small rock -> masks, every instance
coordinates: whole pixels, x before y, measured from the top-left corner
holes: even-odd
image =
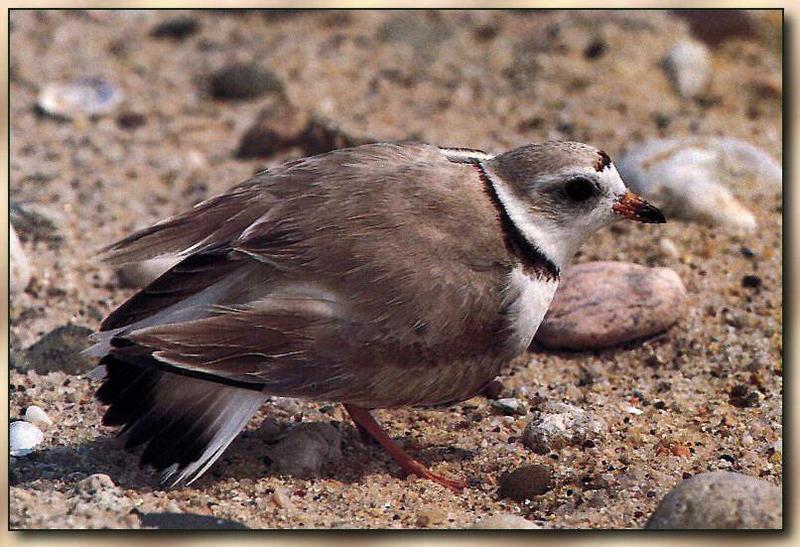
[[[696,475],[681,482],[663,498],[646,525],[646,529],[771,529],[782,528],[782,499],[781,488],[763,480],[732,472],[718,471]]]
[[[9,445],[10,455],[16,457],[25,455],[29,453],[39,444],[44,440],[44,436],[41,430],[31,423],[24,421],[15,421],[10,424],[9,431]]]
[[[24,357],[16,364],[20,370],[33,370],[39,374],[45,374],[56,371],[61,371],[69,374],[78,375],[87,372],[93,368],[95,363],[93,358],[80,353],[88,347],[88,337],[93,331],[88,328],[71,324],[67,324],[48,333],[24,351]]]
[[[745,275],[742,279],[741,283],[743,287],[748,288],[760,288],[762,284],[762,280],[759,276],[755,275]]]
[[[442,18],[433,12],[426,13],[420,12],[409,12],[397,15],[387,20],[379,30],[377,36],[380,41],[390,43],[405,43],[413,47],[415,51],[424,56],[430,56],[434,55],[440,43],[448,39],[452,33],[452,28],[446,19]]]
[[[667,238],[660,238],[659,243],[659,248],[663,255],[672,258],[677,258],[680,256],[680,252],[677,246],[671,239]]]
[[[742,384],[738,384],[731,389],[730,394],[730,403],[735,406],[741,408],[753,407],[758,406],[759,398],[757,391],[751,389],[747,386]]]
[[[597,59],[601,57],[606,53],[607,47],[606,43],[600,38],[596,38],[588,44],[584,50],[583,54],[586,59],[593,60]]]
[[[141,288],[145,287],[180,261],[182,257],[166,256],[151,259],[139,262],[134,262],[121,265],[116,272],[122,286],[132,288]]]
[[[618,158],[616,165],[623,179],[631,190],[654,202],[667,216],[745,230],[753,230],[756,226],[755,216],[739,202],[730,189],[735,189],[742,199],[755,203],[781,192],[782,166],[764,151],[744,141],[725,137],[689,137],[680,139],[658,139],[647,141]]]
[[[756,36],[756,25],[748,10],[736,9],[677,9],[670,12],[674,15],[683,18],[688,22],[693,35],[707,44],[713,47],[730,38],[748,38]]]
[[[298,477],[308,477],[317,475],[324,466],[341,458],[341,436],[337,429],[328,423],[301,423],[290,431],[287,436],[278,443],[270,448],[268,455],[272,461],[277,472]]]
[[[481,519],[474,524],[473,529],[538,529],[541,528],[532,522],[520,516],[511,514],[496,514]]]
[[[241,138],[237,152],[237,158],[260,158],[267,157],[281,150],[294,146],[299,145],[304,134],[307,129],[308,117],[285,98],[281,96],[277,98],[267,107],[262,109],[253,125],[249,128]]]
[[[592,262],[575,265],[565,271],[552,303],[535,336],[535,340],[545,347],[554,349],[589,350],[609,347],[664,331],[674,324],[684,313],[687,297],[685,289],[676,272],[667,268],[650,268],[634,264],[610,262]]]
[[[290,498],[288,492],[284,489],[280,487],[276,487],[274,491],[272,496],[272,500],[275,504],[277,506],[288,511],[294,511],[295,507]]]
[[[77,483],[76,488],[76,493],[83,496],[91,498],[101,492],[117,488],[111,477],[106,474],[99,473],[97,474],[93,474]]]
[[[248,529],[249,527],[242,523],[236,521],[197,514],[164,512],[162,513],[139,513],[140,525],[145,528],[191,530],[242,529]]]
[[[274,73],[265,70],[253,64],[231,64],[222,68],[211,77],[211,91],[214,96],[221,99],[252,99],[268,93],[283,93],[283,83]]]
[[[39,94],[37,105],[41,111],[55,117],[66,119],[72,119],[82,117],[97,117],[105,115],[113,111],[122,100],[123,94],[114,84],[101,77],[85,77],[69,83],[55,83],[46,85]]]
[[[535,412],[523,431],[522,443],[537,454],[546,454],[552,450],[556,450],[566,446],[583,444],[587,441],[600,436],[608,431],[608,426],[603,419],[572,405],[565,403],[551,403],[546,404],[540,411]]]
[[[500,487],[499,494],[501,498],[508,498],[517,501],[523,501],[545,493],[553,487],[553,477],[551,466],[538,464],[536,465],[527,465],[520,467],[509,473],[504,474],[500,479]]]
[[[446,516],[441,510],[435,509],[427,509],[419,512],[416,519],[415,523],[417,527],[426,527],[443,523],[446,517]]]
[[[155,26],[151,32],[152,36],[158,38],[170,38],[176,40],[181,40],[186,38],[197,32],[200,26],[198,22],[195,18],[187,16],[182,16],[169,19]]]
[[[146,123],[146,116],[140,113],[131,111],[127,111],[120,114],[116,119],[117,124],[121,129],[132,130],[137,129]]]
[[[708,87],[711,77],[711,53],[703,43],[693,40],[684,39],[675,44],[664,61],[664,67],[677,91],[683,98],[696,98],[702,95]]]
[[[487,399],[494,400],[499,399],[505,388],[504,384],[498,379],[494,379],[484,388],[482,392]]]
[[[44,430],[48,429],[53,423],[51,419],[41,407],[34,405],[27,407],[24,416],[24,420]]]
[[[305,129],[300,139],[300,145],[305,153],[311,155],[319,154],[337,149],[358,146],[378,142],[385,140],[369,135],[360,135],[330,118],[316,114],[311,116]]]
[[[491,406],[497,409],[505,415],[509,416],[514,415],[526,415],[528,412],[527,404],[518,399],[512,398],[502,398],[491,402]]]
[[[9,287],[11,296],[15,296],[24,292],[30,282],[31,276],[30,266],[27,257],[15,231],[13,226],[9,226]]]
[[[9,221],[24,239],[59,241],[63,239],[64,221],[63,217],[60,213],[40,204],[12,202],[9,208]]]

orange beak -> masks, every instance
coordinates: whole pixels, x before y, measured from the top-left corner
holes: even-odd
[[[612,210],[617,214],[627,219],[645,223],[666,223],[665,218],[659,209],[649,203],[639,196],[629,191],[628,191],[612,206]]]

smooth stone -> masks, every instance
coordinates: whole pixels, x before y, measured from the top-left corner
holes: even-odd
[[[650,268],[630,263],[605,261],[574,265],[565,271],[552,303],[534,338],[543,346],[551,349],[590,350],[609,347],[665,331],[684,314],[687,298],[686,291],[677,273],[667,268]]]
[[[300,145],[304,134],[307,130],[308,116],[292,104],[284,96],[278,96],[267,106],[261,110],[253,124],[246,131],[240,140],[237,152],[237,157],[242,159],[267,157],[279,151],[293,146]]]
[[[156,38],[168,38],[176,40],[181,40],[186,38],[197,32],[200,26],[197,19],[187,16],[181,16],[168,19],[155,26],[151,31],[151,35]]]
[[[520,467],[509,473],[504,474],[500,479],[500,485],[499,494],[501,498],[508,498],[517,501],[523,501],[527,499],[532,499],[549,491],[553,486],[553,475],[551,467],[548,465],[536,464],[538,465],[525,465]]]
[[[151,259],[139,262],[133,262],[121,265],[117,270],[117,275],[122,286],[130,288],[142,288],[147,286],[157,278],[178,263],[183,258],[172,256],[165,256]]]
[[[621,176],[631,190],[654,202],[668,218],[676,218],[749,231],[755,229],[757,223],[754,215],[733,194],[752,204],[781,193],[782,169],[781,164],[763,150],[742,140],[725,137],[688,137],[679,139],[654,139],[638,145],[619,157],[615,164]]]
[[[123,99],[123,94],[113,83],[101,77],[84,77],[68,83],[54,83],[45,85],[39,95],[37,101],[37,105],[40,110],[52,116],[65,119],[72,119],[82,117],[99,117],[112,112]]]
[[[167,512],[159,513],[139,513],[140,525],[145,528],[193,530],[232,529],[248,529],[249,527],[242,523],[233,520],[218,518],[211,516],[187,513]]]
[[[497,409],[505,415],[509,416],[514,415],[526,415],[528,412],[528,407],[526,403],[518,399],[512,398],[500,398],[502,399],[495,400],[491,402],[491,406]]]
[[[25,252],[13,226],[9,226],[9,287],[11,296],[15,296],[23,293],[29,284],[31,279],[31,269]]]
[[[700,474],[682,481],[662,499],[646,525],[646,529],[782,529],[782,495],[781,488],[763,480],[737,473],[721,471]]]
[[[664,61],[664,68],[677,91],[683,98],[696,98],[702,95],[707,89],[711,80],[711,54],[707,46],[700,42],[688,39],[683,39],[676,43],[670,51]]]
[[[26,239],[34,239],[54,241],[59,241],[63,239],[64,219],[62,214],[48,207],[35,203],[29,203],[11,202],[9,209],[9,220],[16,230]]]
[[[309,477],[317,475],[325,465],[341,459],[341,436],[337,429],[327,423],[302,423],[289,431],[285,438],[269,449],[268,455],[278,473],[290,475],[297,477]]]
[[[473,529],[539,529],[540,527],[528,520],[518,515],[506,514],[496,514],[481,519],[474,524]]]
[[[535,412],[524,429],[521,440],[523,444],[537,454],[547,454],[552,450],[556,450],[567,446],[581,444],[588,440],[597,438],[608,432],[608,425],[603,419],[570,404],[549,402],[540,410]]]
[[[48,429],[53,423],[51,419],[41,407],[35,405],[31,405],[26,410],[24,416],[24,420],[44,430]]]
[[[69,374],[78,375],[90,371],[95,365],[95,359],[81,352],[89,346],[88,336],[94,332],[86,327],[68,324],[51,331],[25,350],[24,357],[17,365],[20,370],[33,370],[39,374],[45,374],[56,371],[61,371]]]
[[[222,68],[211,76],[211,92],[216,98],[237,100],[257,98],[267,93],[282,93],[284,88],[283,84],[279,77],[270,71],[265,70],[254,64],[231,64]]]
[[[9,447],[10,455],[16,457],[25,455],[31,452],[39,444],[44,441],[44,436],[41,430],[33,424],[25,421],[15,421],[10,424],[9,431]]]

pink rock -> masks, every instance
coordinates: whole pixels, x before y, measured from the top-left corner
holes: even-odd
[[[553,349],[588,350],[608,347],[655,334],[666,330],[682,316],[686,308],[687,295],[684,287],[676,272],[667,268],[652,268],[630,263],[606,261],[585,263],[573,266],[565,271],[551,306],[534,339],[543,346]]]

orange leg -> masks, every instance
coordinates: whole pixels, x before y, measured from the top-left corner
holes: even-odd
[[[392,439],[386,434],[371,415],[368,410],[354,405],[343,404],[360,431],[365,431],[382,445],[406,474],[413,474],[434,481],[455,491],[459,491],[466,486],[463,482],[445,478],[433,473],[422,464],[412,458]]]

